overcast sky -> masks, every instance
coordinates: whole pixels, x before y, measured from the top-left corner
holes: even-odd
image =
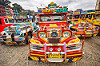
[[[54,2],[55,3],[62,6],[68,6],[68,10],[72,10],[81,9],[86,10],[91,9],[95,9],[96,3],[97,0],[10,0],[11,2],[11,4],[16,3],[20,4],[24,9],[32,10],[37,11],[37,7],[40,7],[38,8],[43,7],[44,7],[48,5],[50,2]]]

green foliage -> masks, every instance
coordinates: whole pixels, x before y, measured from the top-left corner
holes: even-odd
[[[20,4],[15,3],[11,5],[13,5],[13,7],[11,8],[18,10],[18,12],[22,12],[20,11],[23,10],[22,6],[18,5]]]
[[[27,15],[27,13],[19,13],[19,15]]]

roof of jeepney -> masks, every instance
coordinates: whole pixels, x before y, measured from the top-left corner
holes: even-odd
[[[8,19],[8,17],[0,16],[1,19]]]
[[[67,12],[63,13],[38,13],[38,15],[52,15],[63,14],[67,14]]]
[[[48,26],[43,26],[46,27],[47,30],[54,29],[61,30],[63,26],[64,27],[66,25],[63,25],[59,26],[55,24],[51,24]],[[67,26],[66,29],[68,29]]]

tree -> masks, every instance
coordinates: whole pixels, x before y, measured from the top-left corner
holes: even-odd
[[[0,5],[8,6],[11,2],[8,0],[0,0]]]
[[[20,11],[24,9],[19,5],[20,4],[15,3],[11,5],[13,5],[13,7],[11,8],[18,10],[18,12],[22,12]]]

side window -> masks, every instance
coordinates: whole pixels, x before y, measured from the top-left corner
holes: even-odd
[[[0,24],[3,24],[1,22],[1,18],[0,20]]]
[[[5,23],[8,23],[8,21],[9,20],[5,19]]]

